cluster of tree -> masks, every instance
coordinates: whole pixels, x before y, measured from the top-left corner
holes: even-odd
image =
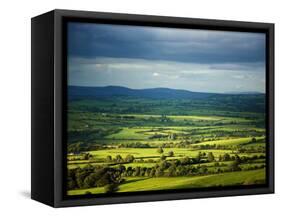
[[[195,150],[209,150],[213,149],[220,150],[237,150],[237,146],[235,145],[231,146],[233,145],[229,145],[213,144],[199,144],[201,145],[192,146],[191,148]]]
[[[157,153],[162,154],[164,151],[162,147],[160,147],[157,149]]]
[[[129,163],[134,162],[135,159],[133,155],[129,154],[124,158],[122,158],[122,156],[118,154],[119,155],[114,156],[116,157],[114,158],[110,155],[109,154],[106,158],[106,161],[112,163],[112,162],[117,163]]]
[[[227,165],[222,167],[218,166],[212,167],[208,167],[204,165],[197,164],[197,165],[187,165],[180,163],[173,161],[175,162],[169,162],[164,160],[159,164],[155,165],[155,166],[150,168],[142,167],[134,167],[136,168],[128,167],[121,176],[137,176],[158,177],[162,177],[166,176],[170,177],[177,176],[200,175],[213,174],[219,173],[239,171],[243,170],[247,170],[263,168],[264,166],[265,165],[242,167],[240,166],[240,162],[236,160]]]
[[[246,170],[250,170],[264,168],[265,164],[257,165],[249,165],[241,167],[241,163],[246,163],[261,158],[261,156],[245,157],[246,156],[240,157],[237,155],[231,156],[227,153],[221,156],[220,161],[233,161],[229,164],[216,162],[212,152],[208,152],[205,157],[203,153],[198,153],[198,156],[194,158],[185,157],[185,158],[168,161],[164,158],[156,165],[150,168],[137,166],[138,167],[125,167],[122,163],[116,167],[100,166],[93,166],[89,165],[83,168],[72,169],[68,170],[67,184],[69,190],[74,189],[83,189],[95,187],[104,187],[106,192],[110,193],[118,190],[119,185],[124,182],[124,177],[140,176],[153,177],[162,177],[166,176],[170,177],[177,176],[200,175]],[[134,161],[134,157],[131,155],[127,155],[125,159],[126,162],[130,162]],[[204,162],[215,162],[213,166],[200,165]],[[120,156],[116,156],[116,160],[120,161],[123,158]],[[110,161],[113,158],[108,157]]]
[[[93,159],[93,155],[89,153],[86,153],[81,156],[83,156],[83,160],[89,160]]]
[[[264,133],[260,131],[254,130],[252,129],[248,130],[242,129],[244,130],[234,130],[230,131],[218,130],[212,130],[212,135],[218,137],[247,137],[252,136],[250,137],[260,136],[264,135]],[[194,135],[199,133],[195,131]]]
[[[174,140],[178,137],[177,136],[175,133],[167,134],[169,135],[165,134],[161,134],[157,133],[158,132],[160,132],[158,131],[162,129],[157,129],[157,132],[154,133],[154,134],[149,137],[149,139],[159,139],[166,138],[170,140]],[[150,132],[154,132],[154,130],[153,130]]]
[[[265,153],[266,150],[264,146],[258,146],[254,147],[239,147],[238,150],[239,153],[257,153],[257,152],[261,153]]]
[[[114,118],[121,119],[135,119],[135,116],[129,115],[120,115],[122,116],[117,115],[113,117],[116,117]]]
[[[239,153],[250,153],[261,152],[265,152],[265,147],[263,146],[249,146],[249,147],[246,145],[252,144],[258,142],[264,143],[265,141],[265,139],[256,139],[254,136],[251,141],[244,143],[238,145],[238,149]]]
[[[263,159],[265,158],[265,155],[261,155],[245,156],[239,157],[237,154],[235,155],[230,156],[228,153],[223,154],[225,155],[219,155],[219,157],[218,161],[235,161],[235,160],[239,162],[240,163],[246,163],[250,162],[254,160]]]
[[[179,142],[175,142],[163,143],[162,146],[164,148],[186,148],[191,144],[192,144],[191,142],[186,140],[183,140]]]
[[[89,151],[105,149],[107,147],[103,144],[86,143],[79,142],[74,143],[68,144],[67,150],[69,154],[73,154],[77,155],[82,154],[85,152]]]
[[[168,135],[164,134],[160,134],[156,133],[154,134],[150,136],[149,135],[149,139],[157,139],[168,138]]]
[[[77,155],[71,156],[71,154],[68,158],[69,161],[86,160],[93,160],[94,158],[95,157],[91,154],[87,152]]]
[[[96,187],[105,187],[106,192],[109,193],[116,191],[118,189],[118,185],[124,181],[122,177],[122,173],[124,172],[124,169],[107,167],[95,167],[90,166],[83,168],[79,168],[68,170],[67,185],[67,186],[69,190],[74,189],[82,189]]]
[[[237,171],[263,168],[265,165],[257,165],[242,167],[240,165],[243,161],[237,156],[235,160],[228,164],[220,165],[217,161],[216,165],[210,166],[203,165],[197,164],[191,164],[193,159],[189,158],[185,158],[181,160],[177,160],[171,161],[163,160],[158,164],[150,168],[137,166],[138,167],[132,167],[130,166],[126,168],[125,166],[121,164],[117,168],[103,167],[97,167],[89,166],[82,169],[81,168],[69,170],[68,179],[68,189],[74,189],[78,188],[80,189],[94,187],[103,187],[107,186],[108,192],[111,192],[118,189],[118,185],[124,181],[124,177],[166,177],[184,176],[193,175],[203,175]],[[211,154],[207,156],[212,160],[213,156]]]
[[[166,116],[168,115],[162,114],[160,118],[160,121],[163,122],[171,122],[172,120],[168,117]]]
[[[242,170],[244,171],[249,170],[253,170],[260,169],[265,167],[265,164],[257,164],[259,165],[255,164],[251,165],[252,164],[243,166]]]
[[[107,148],[108,147],[104,144],[98,144],[89,142],[77,142],[69,144],[68,143],[67,149],[68,153],[72,153],[78,155],[76,154],[80,154],[84,152],[96,150],[99,150]]]
[[[134,155],[129,154],[125,157],[120,156],[122,155],[116,155],[115,158],[110,155],[107,156],[105,160],[108,163],[120,164],[120,163],[124,164],[125,163],[133,163],[131,162],[140,163],[156,163],[157,161],[158,160],[150,159],[145,160],[142,158],[135,158]],[[160,160],[165,160],[166,158],[166,156],[162,155],[161,157],[160,155]],[[173,156],[173,152],[171,150],[168,154],[168,156]]]
[[[75,142],[77,143],[68,144],[67,149],[68,153],[80,154],[82,151],[86,151],[88,147],[87,144],[80,142]]]
[[[118,148],[151,148],[151,146],[147,143],[135,142],[135,143],[120,144],[119,143]]]
[[[164,149],[161,147],[160,146],[157,150],[157,153],[161,154],[165,153],[164,152]],[[171,150],[170,150],[167,155],[168,158],[169,157],[173,157],[174,156],[174,152]],[[166,156],[162,155],[161,158],[163,157],[167,157]]]
[[[178,176],[193,175],[204,174],[224,172],[235,171],[239,171],[240,169],[239,164],[243,162],[238,155],[233,158],[229,158],[229,160],[234,159],[233,163],[229,164],[228,168],[221,169],[216,171],[217,170],[209,170],[207,166],[201,165],[199,163],[211,162],[215,162],[215,158],[212,152],[210,152],[204,156],[204,153],[199,153],[197,157],[193,158],[186,157],[181,159],[177,159],[172,161],[167,161],[166,158],[167,157],[161,158],[161,162],[150,168],[142,167],[134,167],[136,168],[129,167],[125,170],[123,176],[146,176],[150,177],[171,176]],[[224,158],[228,160],[228,155],[225,155]],[[219,165],[214,166],[219,168]]]

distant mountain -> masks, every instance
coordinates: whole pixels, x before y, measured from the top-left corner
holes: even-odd
[[[236,91],[232,91],[230,92],[225,92],[225,94],[236,94],[234,95],[239,94],[240,95],[241,94],[246,95],[246,94],[250,95],[263,94],[263,93],[255,91],[243,91],[245,92],[241,91],[242,92]]]
[[[105,98],[118,97],[129,97],[138,98],[161,99],[201,99],[214,96],[228,95],[226,94],[207,93],[199,92],[194,92],[186,90],[175,89],[165,88],[160,88],[138,89],[132,89],[124,87],[118,86],[93,87],[70,86],[68,88],[68,95],[70,100],[83,99]],[[233,93],[229,93],[230,95],[235,94]]]

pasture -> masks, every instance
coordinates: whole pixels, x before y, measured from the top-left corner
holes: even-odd
[[[227,101],[229,106],[225,106],[224,98],[211,99],[207,101],[193,100],[157,100],[120,98],[116,100],[111,99],[105,100],[79,100],[70,102],[68,114],[68,153],[67,157],[68,179],[68,195],[93,194],[102,194],[107,193],[178,189],[207,188],[211,187],[262,184],[266,182],[265,174],[266,164],[266,136],[264,110],[257,110],[258,107],[251,107],[253,103],[261,103],[259,98],[242,96],[237,103],[228,96]]]

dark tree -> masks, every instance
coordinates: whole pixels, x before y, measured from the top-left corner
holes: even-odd
[[[174,152],[172,150],[168,152],[168,156],[171,157],[172,157],[174,156]]]
[[[109,184],[105,186],[104,189],[106,193],[112,193],[118,190],[118,189],[117,185],[113,184]]]
[[[213,162],[215,159],[215,158],[212,152],[210,152],[207,154],[207,158],[209,162]]]
[[[161,161],[165,161],[166,160],[166,156],[164,155],[163,155],[160,157]]]
[[[175,176],[176,175],[176,171],[177,169],[175,165],[171,165],[168,169],[168,171],[167,175],[170,176]]]
[[[116,154],[116,162],[122,162],[123,160],[122,156],[118,154],[117,156]]]
[[[199,162],[201,161],[202,157],[202,153],[200,152],[198,152],[198,155],[196,157],[196,161]]]
[[[233,162],[229,165],[229,169],[232,171],[241,171],[241,168],[239,167],[239,163],[235,161]]]
[[[223,161],[230,161],[231,159],[230,155],[227,153],[225,153],[222,158]]]
[[[91,174],[84,179],[84,187],[87,188],[95,187],[96,185],[96,183],[99,178],[99,176],[97,174],[93,173]]]
[[[125,161],[128,162],[133,162],[135,158],[134,157],[134,156],[129,154],[129,155],[126,156]]]
[[[161,154],[164,152],[163,148],[161,147],[160,146],[157,150],[158,153]]]
[[[109,162],[113,161],[112,160],[112,155],[111,157],[110,155],[106,157],[106,161]]]
[[[189,157],[185,157],[181,159],[181,163],[182,165],[186,165],[191,163],[191,159]]]
[[[156,172],[155,168],[152,168],[149,174],[150,177],[154,177]]]
[[[164,172],[161,168],[157,168],[155,174],[157,177],[160,177],[164,175]]]
[[[128,167],[126,171],[127,175],[128,176],[132,176],[133,175],[133,171],[132,167]]]
[[[139,176],[140,174],[140,167],[136,167],[135,169],[134,176]]]

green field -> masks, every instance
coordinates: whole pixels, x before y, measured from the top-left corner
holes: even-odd
[[[129,178],[125,183],[120,185],[117,192],[147,191],[152,190],[182,189],[206,187],[217,186],[225,186],[246,185],[262,182],[265,180],[265,169],[259,169],[259,170],[235,172],[225,174],[211,175],[202,176],[186,177],[174,177],[152,178],[145,178],[141,177],[133,178]],[[88,193],[96,194],[105,193],[103,186],[98,188],[92,188],[80,190],[73,190],[69,191],[69,195],[76,195]]]
[[[195,188],[205,188],[219,186],[229,186],[261,184],[266,182],[265,174],[266,164],[266,148],[264,108],[264,96],[256,95],[218,96],[206,99],[175,100],[171,99],[162,100],[123,97],[104,99],[83,99],[70,101],[68,107],[68,153],[67,157],[68,179],[68,195],[96,194],[158,190]]]

